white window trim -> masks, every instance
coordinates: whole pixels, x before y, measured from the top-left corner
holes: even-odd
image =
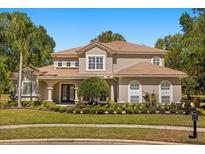
[[[164,82],[169,82],[170,84],[170,102],[169,103],[173,102],[173,86],[171,82],[167,80],[164,80],[160,82],[159,87],[159,103],[162,103],[161,96],[161,84]]]
[[[129,82],[128,89],[128,102],[131,102],[130,95],[131,97],[130,92],[130,86],[132,82],[137,82],[139,85],[139,103],[143,102],[142,101],[142,87],[141,83],[137,80],[132,80]]]
[[[86,71],[105,71],[106,69],[106,55],[98,54],[86,54]],[[103,69],[89,69],[89,57],[103,57]]]
[[[33,81],[24,80],[23,82],[22,80],[22,91],[21,95],[24,96],[37,96],[34,89],[33,90],[35,82]],[[27,82],[31,82],[32,84],[32,94],[23,94],[24,84],[25,83]]]
[[[156,58],[158,58],[160,63],[158,66],[162,66],[162,59],[160,57],[156,56],[152,58],[151,61],[152,64],[157,65],[153,63],[153,60]]]
[[[79,66],[76,66],[76,61],[78,61],[79,64],[79,60],[56,60],[55,62],[54,60],[54,67],[57,68],[79,68]],[[62,64],[62,66],[58,66],[58,62],[61,62]],[[68,61],[70,63],[70,66],[67,66]],[[72,63],[75,65],[71,65]]]

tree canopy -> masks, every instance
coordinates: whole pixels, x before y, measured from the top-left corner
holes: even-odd
[[[83,80],[80,85],[78,91],[79,96],[81,96],[89,98],[91,101],[91,99],[96,100],[96,99],[101,97],[105,97],[109,96],[109,88],[108,83],[104,80],[98,77],[90,77],[90,78]]]
[[[111,31],[107,31],[103,32],[95,38],[91,40],[91,42],[96,41],[96,40],[103,43],[106,43],[114,41],[124,41],[125,42],[126,41],[123,35],[122,35],[118,33],[114,33]]]
[[[182,80],[183,91],[186,93],[192,93],[205,94],[205,9],[194,9],[195,14],[194,18],[189,14],[186,12],[182,14],[179,20],[182,30],[182,32],[174,35],[170,35],[166,36],[163,38],[158,39],[155,45],[155,47],[164,49],[168,50],[168,52],[165,57],[165,65],[172,68],[181,70],[185,72],[189,75],[189,77]]]
[[[0,39],[1,37],[0,44],[0,54],[5,56],[8,57],[8,61],[6,63],[10,64],[10,68],[13,72],[17,70],[19,66],[18,62],[19,56],[19,50],[22,50],[23,47],[28,52],[26,52],[22,55],[24,55],[24,65],[28,65],[30,64],[36,67],[47,65],[52,63],[52,59],[50,53],[52,53],[55,46],[55,43],[53,39],[47,33],[46,29],[42,26],[36,26],[27,15],[27,14],[19,12],[15,12],[13,13],[0,13]],[[19,28],[23,26],[25,28]],[[21,40],[24,38],[24,41]]]
[[[15,12],[11,13],[0,13],[0,56],[3,60],[4,61],[4,65],[0,65],[0,70],[4,70],[10,74],[15,71],[19,70],[19,66],[20,52],[23,56],[23,64],[26,65],[32,65],[36,67],[47,65],[52,63],[52,58],[50,53],[52,53],[55,46],[55,43],[53,39],[48,35],[46,30],[43,26],[39,26],[35,25],[32,21],[27,15],[27,14],[19,12]],[[1,84],[5,83],[6,80],[0,79]],[[8,78],[8,74],[7,77],[5,78]]]

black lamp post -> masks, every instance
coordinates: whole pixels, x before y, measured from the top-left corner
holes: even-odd
[[[198,114],[196,110],[194,110],[191,112],[192,114],[193,128],[193,135],[188,136],[193,139],[197,138],[197,124],[198,118]]]

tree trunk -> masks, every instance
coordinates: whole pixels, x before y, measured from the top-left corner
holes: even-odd
[[[23,65],[22,67],[23,63],[23,55],[20,51],[20,62],[19,75],[19,79],[18,83],[19,81],[18,85],[19,83],[18,90],[18,108],[21,108],[22,107],[21,100],[21,91],[22,87],[21,89],[22,85],[22,69]]]

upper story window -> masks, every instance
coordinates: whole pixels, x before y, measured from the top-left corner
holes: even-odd
[[[103,55],[88,55],[87,58],[87,70],[105,70],[105,56]]]
[[[161,66],[161,58],[159,57],[153,57],[152,60],[152,64]]]
[[[69,67],[70,67],[70,61],[67,61],[66,66]]]
[[[58,61],[58,67],[62,67],[62,61]]]
[[[66,68],[74,68],[79,67],[79,61],[77,60],[70,60],[66,61],[64,60],[60,60],[58,61],[54,61],[54,65],[55,67]]]

